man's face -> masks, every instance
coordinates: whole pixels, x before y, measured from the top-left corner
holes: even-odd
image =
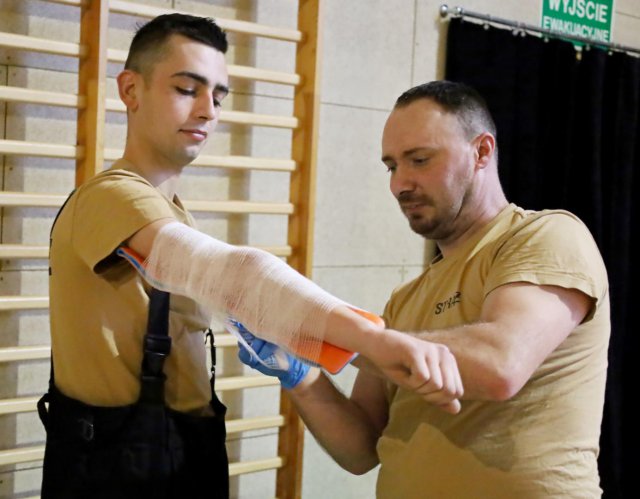
[[[390,187],[413,231],[427,238],[442,242],[456,236],[456,229],[462,224],[463,208],[473,186],[475,149],[472,142],[466,136],[456,116],[445,111],[440,105],[429,99],[420,99],[406,106],[394,109],[388,119],[384,129],[382,143],[382,160],[390,172]]]
[[[218,122],[221,102],[228,93],[228,76],[224,55],[214,48],[179,35],[173,35],[165,45],[166,53],[154,64],[150,74],[141,77],[138,92],[138,106],[130,117],[130,130],[135,136],[136,145],[158,166],[183,167],[197,157]]]

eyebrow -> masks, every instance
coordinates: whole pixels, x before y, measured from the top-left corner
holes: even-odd
[[[181,71],[173,74],[171,77],[186,77],[194,80],[206,86],[210,85],[209,79],[197,73],[189,71]],[[229,92],[229,87],[218,83],[215,85],[214,90],[220,92],[224,93],[226,96]]]
[[[401,156],[406,157],[410,156],[415,153],[421,151],[428,151],[432,148],[426,147],[417,147],[402,152]],[[381,158],[382,163],[387,163],[385,162],[389,161],[394,159],[389,155],[386,155]]]

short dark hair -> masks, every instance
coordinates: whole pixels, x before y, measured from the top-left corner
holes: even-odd
[[[475,89],[463,83],[444,80],[438,80],[416,86],[403,93],[397,100],[394,107],[397,108],[404,107],[420,99],[430,99],[437,103],[446,111],[456,115],[466,135],[470,139],[486,130],[496,137],[497,132],[495,123],[484,99]]]
[[[165,44],[172,35],[180,35],[212,47],[224,54],[228,48],[226,33],[210,18],[174,13],[158,16],[140,27],[133,38],[130,47],[127,59],[124,67],[142,74],[148,76],[153,65],[161,59]]]

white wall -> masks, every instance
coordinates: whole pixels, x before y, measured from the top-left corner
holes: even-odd
[[[425,242],[411,232],[387,188],[388,174],[379,159],[381,129],[397,95],[413,85],[442,76],[444,26],[437,13],[441,2],[430,0],[324,0],[320,136],[313,278],[331,292],[362,307],[380,313],[392,288],[420,273],[429,252]],[[186,199],[245,199],[285,202],[288,198],[287,173],[240,173],[214,169],[188,168],[181,189]],[[78,41],[77,8],[34,0],[0,0],[0,31],[71,41]],[[77,60],[47,56],[0,48],[0,84],[69,92],[75,92]],[[0,102],[0,138],[74,144],[75,140],[75,111]],[[360,478],[341,471],[307,434],[302,495],[306,499],[374,497],[376,470]],[[293,0],[146,0],[141,3],[292,28],[296,25],[297,2]],[[67,193],[73,186],[73,161],[4,156],[0,165],[3,190]],[[288,130],[222,125],[208,146],[207,153],[284,157],[289,155],[291,134]],[[196,216],[203,231],[234,243],[283,244],[286,240],[286,218],[277,216]],[[290,43],[232,35],[229,63],[293,72],[294,46]],[[233,90],[224,108],[287,115],[292,111],[292,89],[280,85],[232,81]],[[45,244],[55,209],[4,209],[1,213],[1,243]],[[45,311],[0,312],[0,347],[48,343],[48,316]],[[46,295],[46,261],[0,260],[0,295]],[[37,395],[45,388],[49,361],[31,361],[18,364],[0,364],[0,398]],[[533,24],[539,23],[541,0],[465,0],[463,8]],[[43,434],[34,412],[13,416],[0,416],[0,449],[42,443]],[[36,494],[41,474],[36,462],[14,467],[0,467],[0,497],[22,497]],[[231,418],[277,411],[277,389],[254,389],[242,394],[224,394]],[[617,0],[613,39],[619,43],[640,47],[640,1]],[[273,430],[230,436],[231,458],[260,458],[276,454]],[[249,499],[271,498],[275,495],[273,472],[263,472],[233,481],[232,496]],[[110,47],[127,48],[136,19],[126,16],[111,16]],[[107,122],[107,147],[122,147],[126,125],[122,115],[110,113]],[[230,352],[222,354],[223,374],[232,375],[242,371]],[[335,380],[348,391],[356,374],[349,368]],[[109,77],[114,77],[120,67],[109,64]],[[112,78],[108,84],[110,98],[116,95]]]

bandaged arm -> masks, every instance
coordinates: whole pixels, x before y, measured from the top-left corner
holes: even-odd
[[[326,366],[326,352],[336,346],[353,351],[359,350],[366,338],[360,336],[383,330],[382,323],[375,321],[375,315],[365,320],[366,313],[329,294],[271,254],[254,248],[233,246],[217,240],[176,221],[163,220],[146,227],[129,240],[128,246],[146,259],[139,263],[139,269],[148,282],[159,289],[187,296],[216,311],[231,314],[253,331],[259,331],[260,336],[281,346],[301,357],[320,364],[332,371],[342,366]],[[343,361],[351,358],[351,352],[344,352]],[[340,354],[339,350],[328,353]]]
[[[280,345],[301,357],[318,362],[325,345],[330,345],[361,354],[359,368],[369,369],[406,389],[414,391],[429,403],[434,403],[453,413],[460,411],[459,398],[464,392],[455,360],[446,347],[418,339],[412,335],[384,328],[383,324],[364,317],[367,313],[349,305],[325,292],[272,255],[258,250],[227,245],[176,222],[171,219],[157,221],[143,228],[128,241],[128,246],[145,257],[152,275],[148,278],[158,283],[164,279],[164,290],[184,294],[199,302],[234,314],[236,318],[268,340]]]

